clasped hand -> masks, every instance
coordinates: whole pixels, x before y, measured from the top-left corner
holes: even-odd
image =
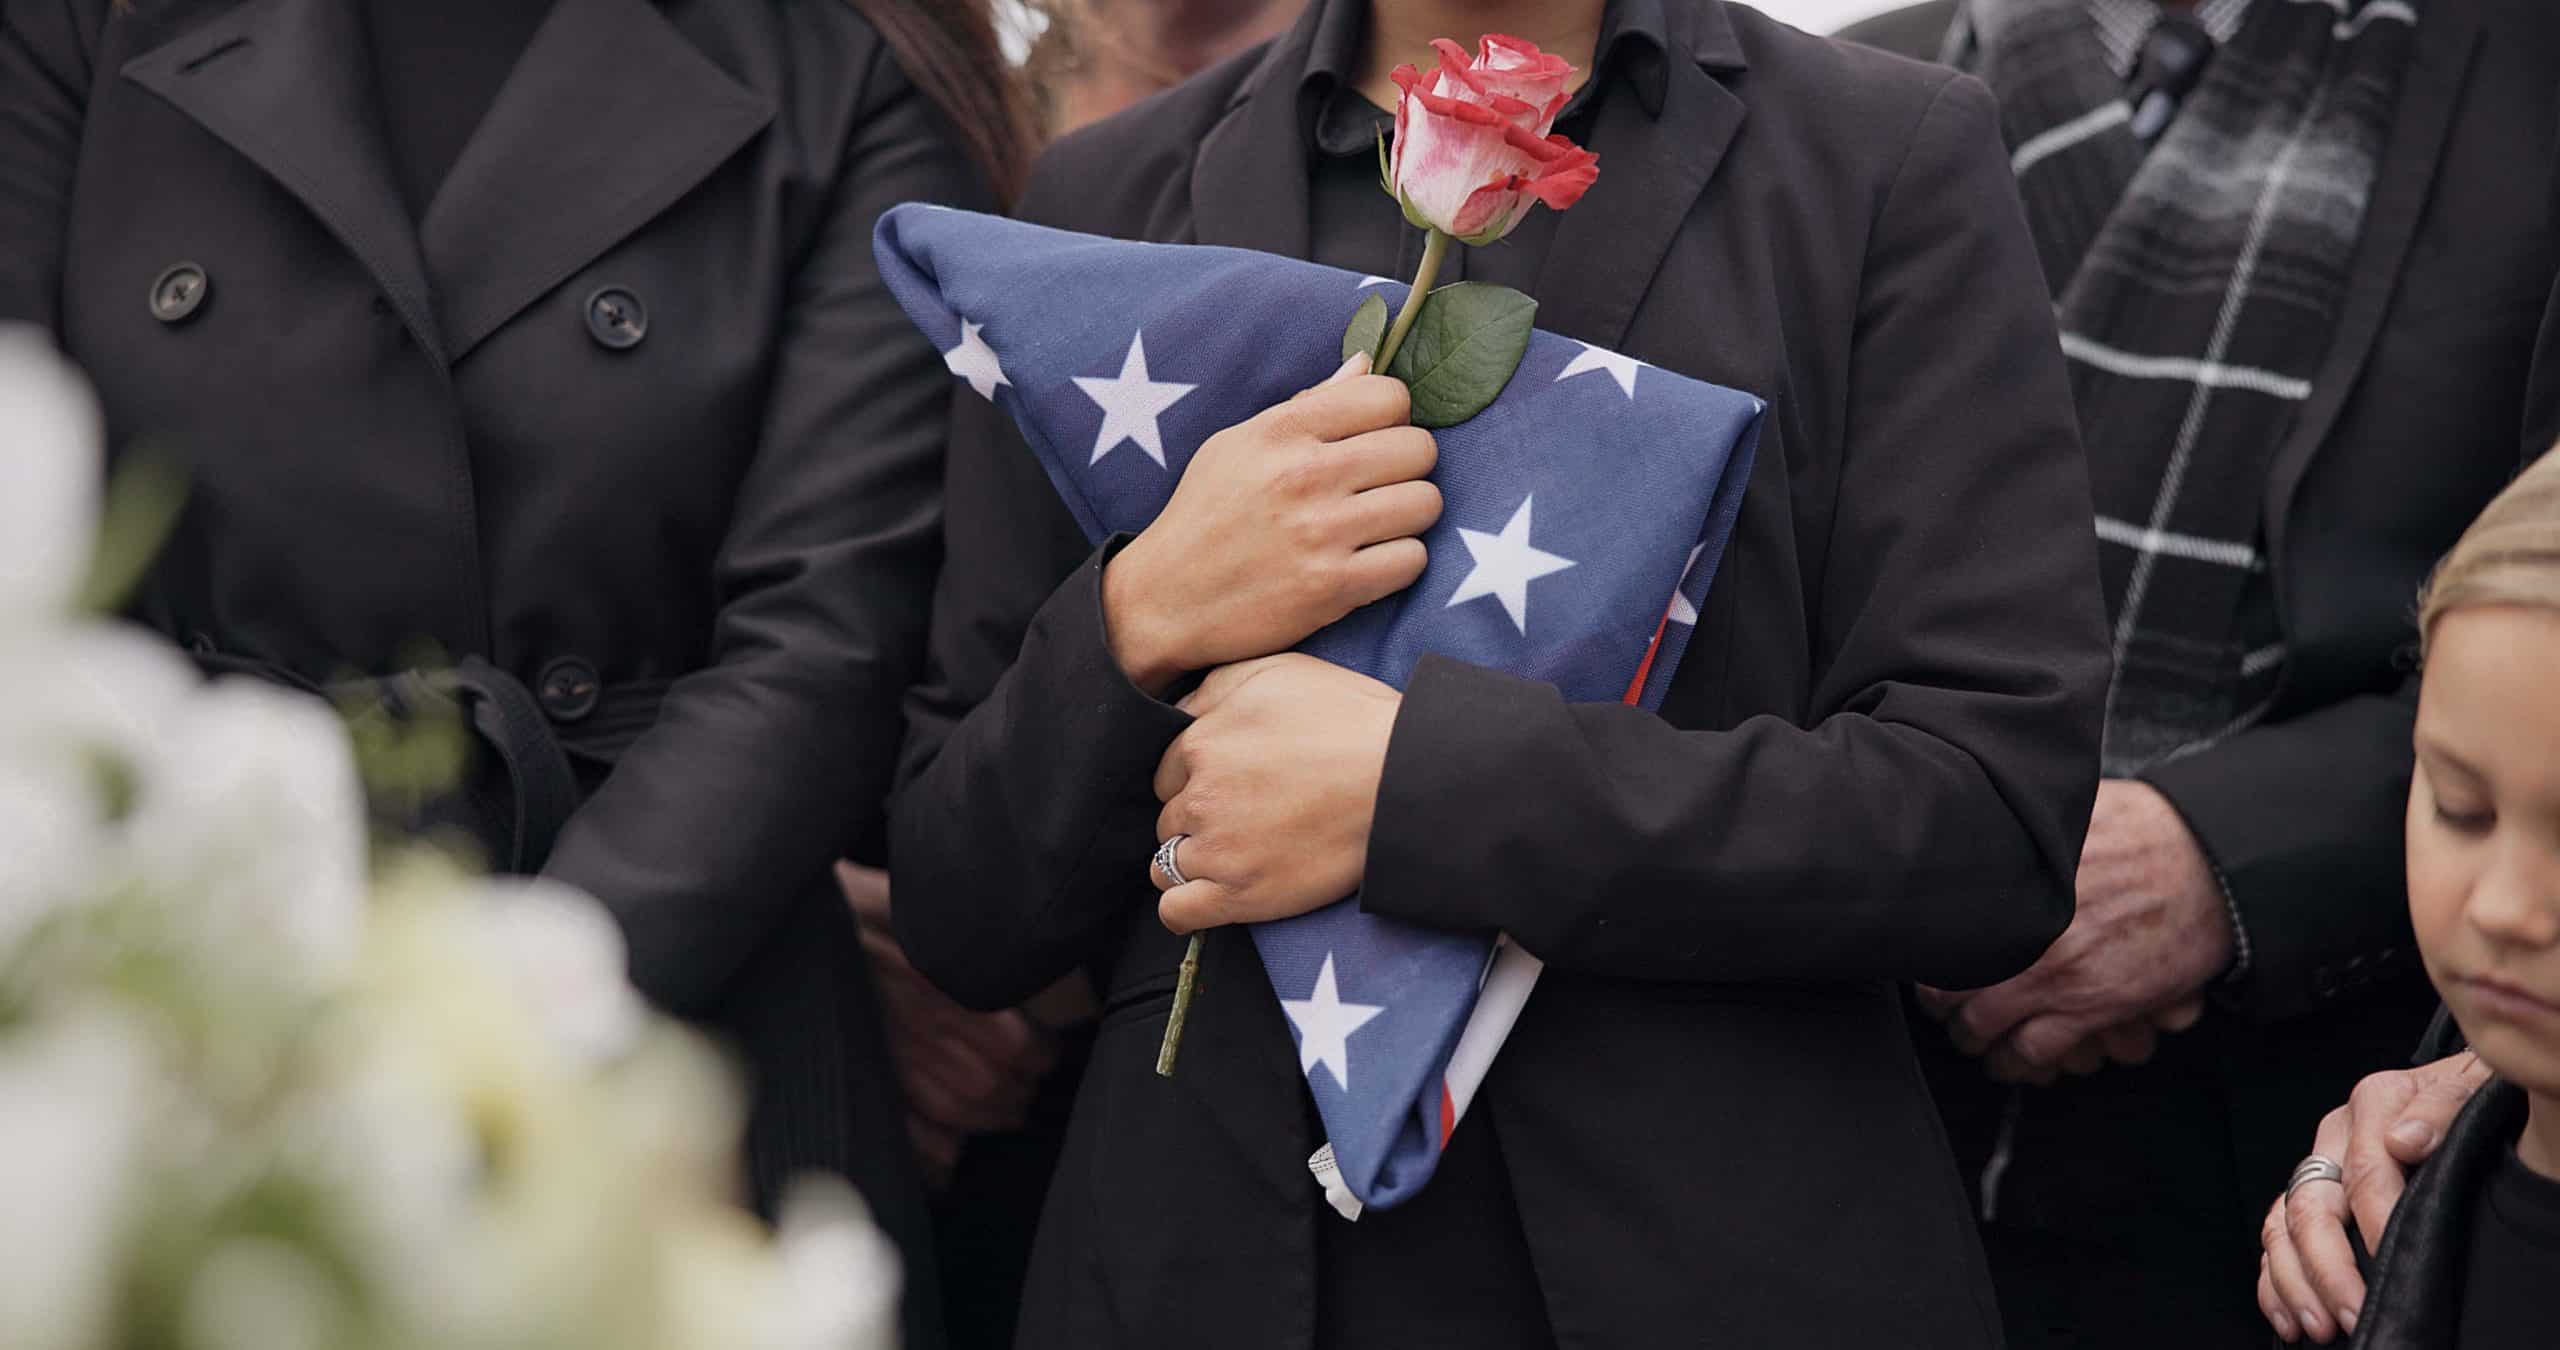
[[[1161,840],[1185,835],[1175,850],[1184,885],[1152,868],[1163,922],[1176,933],[1306,913],[1358,889],[1399,694],[1377,680],[1286,650],[1354,610],[1412,585],[1428,563],[1423,535],[1441,515],[1440,491],[1427,480],[1438,454],[1431,433],[1409,425],[1409,396],[1401,382],[1368,374],[1366,354],[1353,357],[1326,382],[1209,439],[1193,457],[1165,510],[1104,569],[1103,606],[1112,654],[1137,688],[1158,695],[1187,672],[1210,672],[1179,706],[1196,719],[1165,753],[1155,779]]]
[[[1983,1059],[1990,1076],[2005,1082],[2048,1083],[2061,1073],[2091,1074],[2109,1062],[2140,1064],[2153,1056],[2160,1033],[2185,1030],[2203,1014],[2203,991],[2232,965],[2237,941],[2219,885],[2184,819],[2158,790],[2138,780],[2102,781],[2076,881],[2077,904],[2072,924],[2032,968],[2009,980],[1977,991],[1920,990],[1921,1003],[1944,1021],[1957,1047]]]
[[[1155,777],[1159,840],[1183,836],[1176,855],[1186,882],[1177,886],[1151,867],[1160,892],[1159,917],[1175,933],[1298,915],[1342,899],[1360,885],[1390,735],[1402,696],[1384,683],[1312,657],[1287,653],[1220,668],[1179,705],[1198,719],[1169,747]]]

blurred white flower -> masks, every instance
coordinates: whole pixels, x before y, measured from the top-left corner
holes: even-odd
[[[100,623],[83,625],[29,625],[0,643],[0,859],[0,952],[6,952],[50,912],[105,885],[113,855],[114,815],[138,791],[145,762],[157,754],[164,727],[200,685],[194,670],[165,643],[127,626]]]
[[[231,1238],[213,1251],[198,1268],[184,1296],[181,1337],[190,1350],[330,1350],[353,1342],[348,1292],[306,1252],[288,1243],[258,1236]]]
[[[46,334],[30,325],[0,324],[0,639],[30,623],[60,617],[76,598],[92,560],[103,475],[100,414],[94,397],[78,373],[55,352]]]
[[[815,1175],[795,1181],[785,1200],[778,1229],[776,1250],[782,1291],[768,1311],[764,1337],[757,1343],[766,1350],[889,1350],[896,1345],[901,1274],[895,1248],[873,1222],[854,1190],[837,1178]]]
[[[152,1050],[134,1022],[102,1007],[84,1004],[0,1037],[0,1186],[0,1310],[0,1346],[79,1350],[104,1342],[118,1270],[117,1249],[137,1189],[134,1184],[152,1101]]]
[[[262,953],[306,989],[336,979],[353,959],[365,919],[367,838],[361,785],[344,726],[333,709],[316,698],[236,677],[204,686],[163,731],[143,768],[127,835],[139,874],[161,893],[187,896],[187,910],[213,930],[204,935],[223,950]]]
[[[512,980],[514,990],[557,1052],[582,1069],[592,1069],[627,1054],[648,1025],[648,1011],[628,981],[626,945],[617,924],[598,901],[564,884],[536,878],[491,878],[477,886],[482,906],[476,915],[484,929],[491,958]]]
[[[96,866],[93,841],[97,823],[87,804],[85,786],[64,773],[46,772],[46,766],[0,760],[0,857],[8,861],[0,870],[0,956],[4,956],[49,916],[85,893]]]

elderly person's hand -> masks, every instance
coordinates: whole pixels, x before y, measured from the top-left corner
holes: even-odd
[[[1219,668],[1179,705],[1197,719],[1169,748],[1156,775],[1160,840],[1180,839],[1172,853],[1184,883],[1174,886],[1159,866],[1148,869],[1160,891],[1159,917],[1174,933],[1288,917],[1349,897],[1360,885],[1389,740],[1402,695],[1382,682],[1307,655],[1283,654]]]
[[[2113,779],[2101,782],[2077,877],[2077,904],[2072,924],[2032,968],[2006,982],[1973,992],[1922,991],[1922,1000],[1944,1019],[1958,1048],[1985,1058],[1988,1071],[2005,1081],[2049,1082],[2062,1071],[2093,1072],[2109,1059],[2136,1062],[2149,1058],[2159,1030],[2182,1030],[2201,1012],[2200,995],[2235,959],[2236,937],[2218,882],[2192,834],[2168,799],[2145,782]]]
[[[2302,1181],[2274,1202],[2262,1226],[2262,1258],[2256,1293],[2261,1311],[2283,1340],[2325,1343],[2353,1329],[2365,1292],[2346,1225],[2351,1215],[2360,1238],[2377,1244],[2405,1187],[2406,1171],[2431,1155],[2466,1102],[2490,1076],[2488,1068],[2467,1051],[2412,1069],[2373,1074],[2358,1082],[2345,1105],[2329,1112],[2318,1125],[2311,1155],[2340,1164],[2343,1179]]]
[[[854,912],[882,1005],[886,1033],[910,1114],[907,1128],[931,1182],[946,1181],[968,1136],[1019,1129],[1056,1055],[1052,1037],[1018,1009],[983,1014],[961,1006],[937,990],[908,961],[891,930],[889,877],[877,870],[840,861],[836,876]]]

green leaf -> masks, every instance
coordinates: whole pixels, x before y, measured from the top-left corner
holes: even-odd
[[[188,480],[175,459],[165,453],[146,447],[131,454],[107,484],[95,550],[78,604],[89,613],[112,613],[130,599],[173,530],[188,497]]]
[[[1348,362],[1355,353],[1366,352],[1371,356],[1373,365],[1389,326],[1388,310],[1382,295],[1372,291],[1362,302],[1355,311],[1342,339],[1341,359]]]
[[[1432,430],[1463,423],[1496,400],[1526,353],[1537,303],[1523,292],[1485,283],[1462,282],[1432,291],[1386,373],[1404,381],[1411,395],[1413,424]]]

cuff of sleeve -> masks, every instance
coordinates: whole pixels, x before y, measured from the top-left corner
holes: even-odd
[[[1466,785],[1507,782],[1501,759],[1503,738],[1487,729],[1532,727],[1561,711],[1561,697],[1551,688],[1436,655],[1422,658],[1405,688],[1389,744],[1364,869],[1362,905],[1373,912],[1439,928],[1458,930],[1505,929],[1500,887],[1483,884],[1493,851],[1481,841],[1502,826],[1481,809],[1499,810]]]
[[[1117,734],[1092,739],[1091,749],[1103,751],[1104,761],[1087,766],[1101,779],[1114,782],[1133,772],[1142,783],[1150,783],[1165,751],[1193,719],[1174,706],[1144,692],[1130,680],[1111,650],[1102,589],[1103,570],[1133,536],[1124,533],[1111,536],[1053,595],[1036,617],[1025,643],[1026,654],[1036,645],[1046,648],[1047,659],[1035,666],[1050,684],[1040,695],[1066,727],[1116,727]]]
[[[2391,977],[2415,958],[2406,934],[2406,906],[2395,901],[2401,869],[2394,837],[2341,848],[2305,848],[2288,831],[2301,807],[2267,799],[2273,785],[2210,752],[2159,765],[2142,777],[2164,795],[2187,823],[2221,887],[2234,925],[2240,959],[2214,992],[2220,1003],[2264,1023],[2288,1019]]]

